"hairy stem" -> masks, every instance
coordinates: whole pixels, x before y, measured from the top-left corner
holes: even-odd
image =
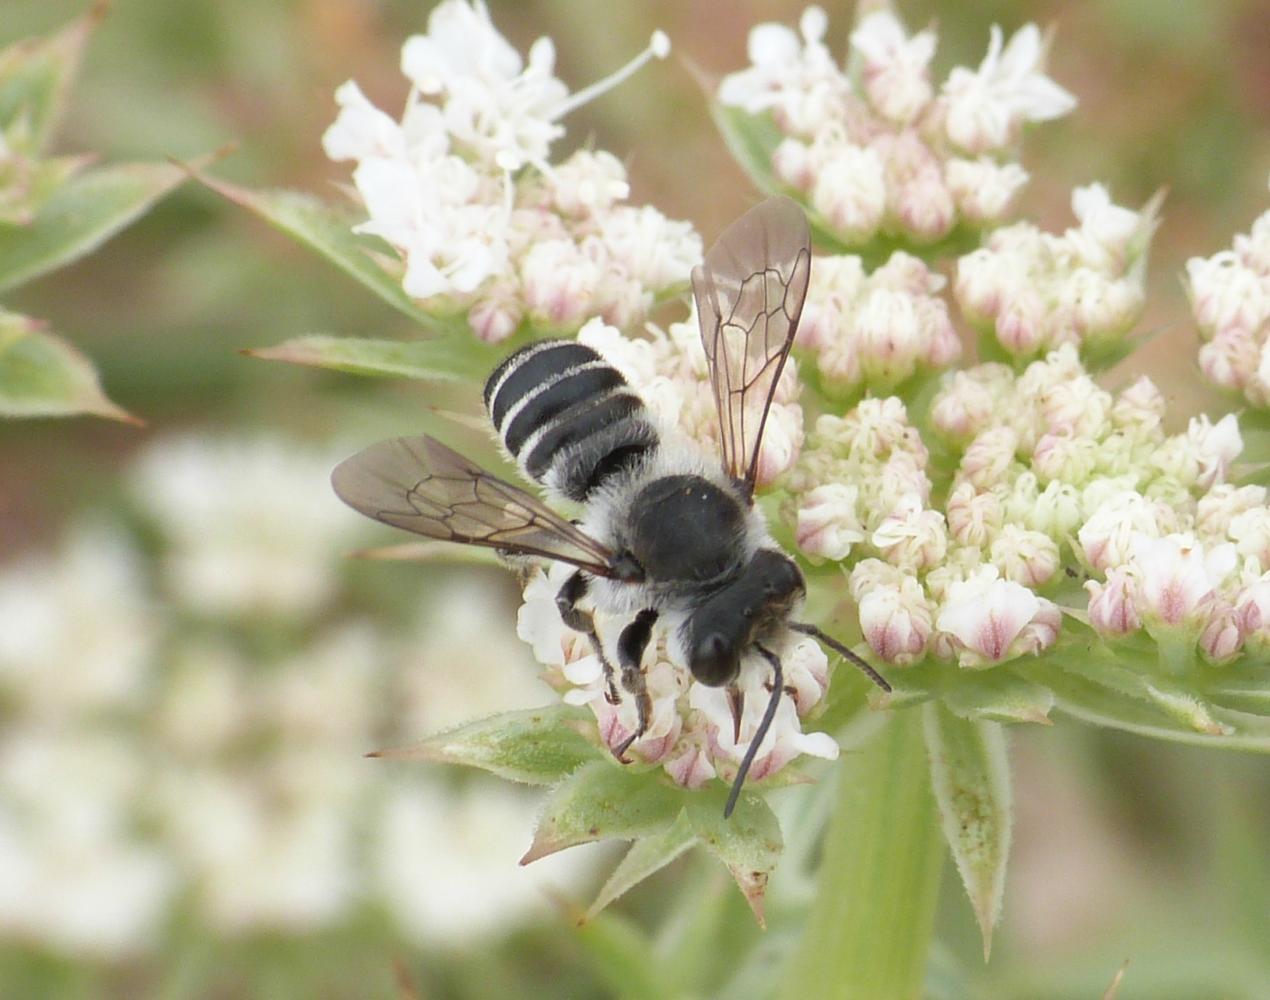
[[[862,998],[884,1000],[921,997],[943,857],[943,846],[936,821],[918,712],[898,711],[861,751],[846,756],[838,766],[836,803],[827,833],[816,899],[802,939],[784,979],[784,997]]]

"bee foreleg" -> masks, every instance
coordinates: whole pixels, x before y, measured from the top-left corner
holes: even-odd
[[[642,665],[643,657],[652,636],[652,628],[658,617],[658,611],[646,608],[638,614],[634,620],[624,628],[619,637],[617,649],[623,688],[634,696],[637,710],[637,725],[635,731],[615,749],[614,754],[619,761],[626,763],[626,753],[630,746],[646,732],[651,720],[652,706],[646,685]]]
[[[618,704],[621,699],[617,689],[615,671],[605,653],[591,614],[576,606],[584,598],[589,587],[590,580],[582,570],[576,570],[565,582],[557,593],[555,602],[563,624],[570,629],[586,635],[602,666],[607,686],[606,699],[612,705]]]
[[[771,693],[765,712],[743,758],[735,778],[724,809],[725,820],[731,815],[748,772],[772,724],[784,688],[782,665],[780,659],[771,651],[759,643],[754,648],[771,664],[773,671],[773,679],[769,689]]]

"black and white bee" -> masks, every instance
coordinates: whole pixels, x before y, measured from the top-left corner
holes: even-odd
[[[555,599],[565,625],[587,635],[604,668],[611,704],[628,695],[636,700],[637,728],[614,752],[619,761],[647,729],[652,711],[642,661],[657,622],[664,628],[672,661],[686,664],[697,682],[728,689],[738,732],[744,697],[737,682],[745,657],[761,656],[771,667],[770,699],[734,780],[724,813],[730,815],[753,759],[772,723],[784,690],[781,661],[771,649],[786,629],[813,636],[860,668],[885,691],[891,688],[866,662],[813,625],[792,620],[805,594],[804,575],[772,539],[754,496],[764,425],[803,310],[810,272],[810,233],[804,212],[789,198],[771,198],[730,225],[691,276],[718,419],[721,466],[689,443],[664,434],[627,380],[591,347],[569,340],[538,341],[512,354],[489,376],[483,397],[492,425],[522,472],[553,496],[581,504],[582,518],[571,523],[528,492],[498,479],[429,435],[380,442],[338,465],[331,478],[340,499],[370,518],[435,539],[492,547],[508,555],[539,557],[576,566]],[[630,619],[616,639],[614,666],[586,606]]]

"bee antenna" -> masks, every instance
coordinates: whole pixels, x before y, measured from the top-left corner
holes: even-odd
[[[827,634],[811,623],[789,623],[788,627],[792,630],[812,637],[855,665],[880,688],[889,694],[892,690],[891,685],[868,663],[843,644]]]
[[[781,662],[777,656],[761,645],[756,645],[756,649],[771,663],[774,673],[772,691],[767,707],[753,739],[749,744],[731,788],[723,813],[725,819],[729,818],[735,806],[745,779],[757,753],[767,734],[773,721],[783,690],[783,675]]]

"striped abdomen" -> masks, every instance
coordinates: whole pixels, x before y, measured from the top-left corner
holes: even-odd
[[[527,476],[572,499],[582,501],[609,478],[634,467],[657,447],[658,435],[643,404],[621,374],[590,347],[573,341],[552,340],[534,343],[509,356],[490,376],[483,392],[487,411],[505,446]]]

